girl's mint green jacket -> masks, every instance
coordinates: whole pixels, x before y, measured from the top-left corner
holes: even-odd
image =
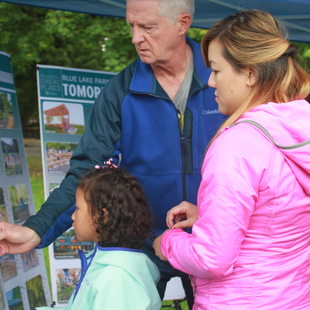
[[[159,272],[155,264],[142,251],[125,248],[105,248],[97,245],[94,250],[85,255],[80,250],[81,266],[81,276],[78,284],[66,307],[56,309],[65,310],[109,310],[113,309],[122,310],[157,310],[161,308],[161,300],[157,291],[156,284],[159,279]],[[38,307],[37,310],[41,310],[54,309],[49,307]]]

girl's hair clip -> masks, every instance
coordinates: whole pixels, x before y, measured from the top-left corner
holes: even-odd
[[[111,158],[104,162],[104,165],[100,166],[101,165],[95,165],[94,168],[97,169],[113,168],[117,168],[118,167],[117,165],[113,163],[113,159]]]

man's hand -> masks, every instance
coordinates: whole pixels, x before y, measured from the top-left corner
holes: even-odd
[[[163,233],[157,237],[154,241],[153,243],[153,247],[155,251],[155,253],[161,260],[166,261],[167,261],[167,259],[162,253],[160,245],[161,241],[162,238],[164,233]]]
[[[198,213],[197,206],[189,202],[185,201],[183,201],[183,202],[169,210],[167,214],[166,221],[167,225],[170,229],[177,228],[183,229],[192,227],[195,222],[197,221],[198,217]]]
[[[41,240],[37,233],[33,230],[27,227],[9,223],[5,222],[0,222],[0,256],[7,254],[19,254],[27,252],[39,245]]]

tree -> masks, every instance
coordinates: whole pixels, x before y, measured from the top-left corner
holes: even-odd
[[[0,50],[11,55],[15,81],[22,120],[23,129],[32,122],[38,122],[36,64],[44,64],[118,72],[136,58],[136,52],[130,41],[130,30],[124,19],[97,16],[32,7],[4,3],[0,3],[0,29],[2,29],[0,39]]]
[[[310,71],[310,45],[309,43],[295,42],[293,43],[296,45],[297,45],[299,51],[298,53],[297,60],[304,69],[308,72]]]

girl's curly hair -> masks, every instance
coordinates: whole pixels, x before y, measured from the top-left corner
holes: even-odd
[[[107,167],[99,169],[91,170],[81,179],[78,187],[84,194],[84,198],[88,205],[95,224],[97,224],[98,244],[105,247],[116,247],[139,248],[147,236],[152,226],[152,217],[142,188],[136,178],[131,175],[124,169],[120,167],[114,168]],[[108,219],[106,222],[106,214]]]

